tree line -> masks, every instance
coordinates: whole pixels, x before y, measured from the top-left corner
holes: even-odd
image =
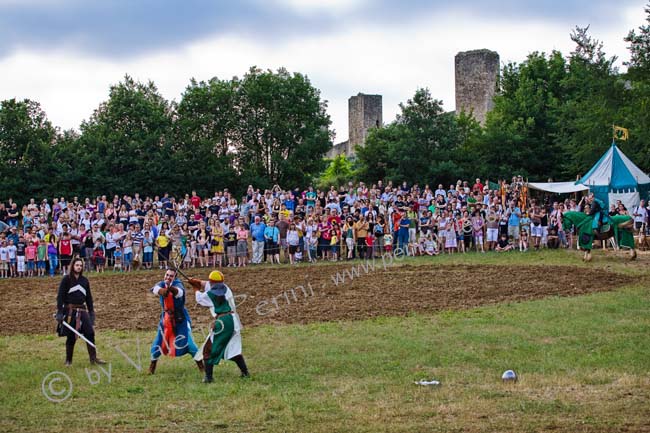
[[[99,194],[131,194],[135,192],[145,195],[186,193],[193,189],[202,194],[213,194],[215,190],[244,191],[249,183],[264,188],[278,184],[290,187],[307,184],[325,168],[324,154],[332,144],[331,120],[326,112],[327,104],[306,76],[281,69],[275,72],[252,67],[242,78],[235,77],[229,80],[191,81],[177,103],[164,99],[153,82],[141,83],[127,76],[119,83],[110,87],[109,96],[80,127],[78,132],[74,130],[60,131],[52,125],[37,101],[8,99],[0,103],[0,187],[5,199],[11,197],[20,202],[32,197],[72,196],[93,197]]]
[[[397,120],[370,131],[365,146],[356,149],[357,158],[352,162],[341,157],[329,162],[322,158],[332,144],[333,133],[326,103],[306,76],[281,69],[275,72],[252,67],[242,78],[190,81],[178,102],[163,99],[153,82],[139,83],[128,76],[110,88],[108,97],[77,130],[61,131],[52,125],[37,101],[11,99],[0,102],[0,199],[14,198],[20,202],[32,197],[138,193],[144,195],[185,193],[192,189],[203,195],[226,188],[241,194],[249,183],[264,189],[278,184],[285,188],[305,187],[312,182],[323,187],[343,184],[352,179],[373,182],[380,179],[414,183],[450,183],[476,176],[495,180],[518,174],[535,181],[572,180],[589,169],[611,143],[612,124],[629,128],[630,140],[619,143],[623,151],[645,171],[650,171],[650,5],[646,6],[646,23],[624,36],[631,56],[624,74],[615,67],[616,57],[608,57],[601,42],[589,35],[588,28],[577,27],[570,35],[576,47],[567,56],[556,50],[549,54],[532,51],[522,63],[508,63],[502,69],[493,108],[482,127],[469,113],[445,112],[441,101],[434,98],[428,89],[417,89],[413,97],[401,104]]]

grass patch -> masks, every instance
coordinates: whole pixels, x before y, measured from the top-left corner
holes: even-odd
[[[161,359],[156,376],[145,375],[152,332],[102,332],[97,340],[103,357],[110,362],[110,384],[106,373],[88,365],[84,347],[77,347],[73,368],[63,368],[64,340],[51,336],[0,337],[0,415],[4,420],[2,431],[97,432],[101,431],[184,432],[229,431],[303,432],[452,431],[566,431],[644,431],[650,412],[650,317],[650,290],[641,286],[574,298],[555,298],[428,315],[411,315],[405,318],[379,318],[357,322],[338,322],[285,326],[264,326],[244,331],[245,354],[254,378],[239,380],[235,364],[229,361],[215,369],[215,384],[205,386],[191,358]],[[73,385],[71,397],[60,404],[47,401],[42,392],[42,379],[53,370],[67,373]],[[501,384],[500,375],[506,369],[515,369],[521,377],[518,384]],[[418,387],[412,382],[424,378],[441,380],[441,387]],[[140,373],[116,350],[116,346],[144,369]],[[61,381],[52,386],[59,391]]]

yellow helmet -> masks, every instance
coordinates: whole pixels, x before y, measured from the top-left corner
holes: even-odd
[[[224,275],[219,271],[217,270],[215,270],[210,273],[208,278],[210,282],[223,282],[224,280]]]

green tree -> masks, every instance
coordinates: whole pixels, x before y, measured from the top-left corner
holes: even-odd
[[[89,196],[101,193],[103,190],[93,189],[97,185],[91,186],[88,181],[88,171],[83,162],[87,156],[84,152],[84,149],[80,147],[79,142],[81,134],[74,130],[67,130],[57,134],[54,145],[52,149],[53,159],[56,162],[50,172],[50,185],[52,193],[56,196],[62,196],[66,197],[75,196]]]
[[[633,28],[623,40],[628,43],[628,47],[631,57],[629,62],[624,62],[628,67],[628,75],[631,79],[643,81],[650,81],[650,3],[643,9],[646,13],[646,24],[638,27],[638,34]]]
[[[387,180],[393,177],[396,169],[393,150],[397,143],[401,142],[403,137],[406,132],[403,126],[394,122],[384,127],[370,129],[366,138],[365,145],[356,147],[355,151],[358,167],[357,173],[360,179],[369,183],[375,182],[378,180]]]
[[[41,197],[49,195],[53,192],[50,186],[51,171],[54,164],[52,157],[52,147],[57,133],[38,103],[27,99],[20,101],[10,99],[0,102],[0,187],[6,198],[12,197],[20,203],[32,197]]]
[[[196,190],[202,195],[211,194],[216,190],[225,188],[236,189],[241,188],[234,166],[234,156],[231,150],[234,146],[233,138],[239,125],[236,108],[238,80],[224,81],[214,78],[207,82],[192,80],[186,89],[178,106],[176,119],[174,123],[172,144],[173,156],[177,170],[185,180],[184,184]]]
[[[442,108],[442,102],[433,98],[428,89],[417,89],[413,98],[400,105],[401,112],[394,122],[383,128],[371,130],[366,140],[365,146],[358,146],[356,151],[359,162],[359,175],[362,180],[373,182],[381,179],[392,180],[397,182],[406,181],[410,183],[440,181],[449,182],[463,175],[463,167],[460,163],[464,158],[459,140],[460,134],[454,113],[445,113]]]
[[[354,179],[355,175],[352,162],[344,155],[342,154],[333,158],[325,170],[319,178],[317,182],[317,187],[326,190],[331,186],[340,187],[338,186],[346,185],[350,181]]]
[[[330,119],[326,112],[326,102],[320,99],[320,91],[312,86],[307,77],[297,73],[291,74],[285,69],[279,69],[277,73],[251,68],[238,84],[237,93],[237,106],[238,123],[232,138],[233,142],[236,165],[243,182],[252,183],[265,187],[275,184],[290,187],[307,184],[325,168],[323,156],[331,145]]]
[[[83,122],[81,126],[82,135],[79,142],[81,160],[74,170],[79,170],[85,174],[89,191],[100,191],[110,193],[129,193],[154,194],[166,191],[177,193],[186,190],[186,185],[178,181],[192,173],[179,173],[174,166],[172,147],[167,139],[171,133],[172,115],[172,107],[159,93],[152,81],[145,84],[137,82],[127,75],[124,81],[110,87],[109,99],[101,104],[88,121]]]
[[[561,84],[565,74],[565,62],[560,52],[554,51],[547,57],[544,53],[532,52],[522,64],[510,63],[503,68],[501,82],[501,90],[494,100],[494,109],[488,114],[483,134],[468,144],[468,150],[474,163],[475,173],[481,177],[500,178],[507,178],[516,173],[540,179],[545,179],[558,173],[561,156],[553,139],[553,133],[557,120],[553,115],[553,108],[561,103]]]
[[[631,57],[630,61],[625,63],[628,67],[627,74],[623,77],[625,81],[624,99],[624,107],[622,111],[620,125],[628,128],[630,132],[629,141],[620,143],[623,149],[635,162],[638,166],[647,172],[650,171],[650,4],[645,8],[646,16],[646,24],[639,27],[637,32],[632,29],[624,40],[629,43]]]
[[[603,49],[603,44],[588,34],[588,27],[583,28],[577,27],[570,36],[577,46],[569,57],[567,74],[561,82],[564,102],[555,109],[556,125],[555,140],[557,144],[562,146],[563,156],[562,172],[565,178],[575,179],[578,174],[584,174],[598,159],[611,143],[612,124],[621,122],[620,112],[624,104],[625,94],[624,82],[620,78],[614,64],[616,57],[608,58]]]

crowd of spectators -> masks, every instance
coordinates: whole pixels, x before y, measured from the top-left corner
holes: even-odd
[[[77,255],[85,259],[87,269],[101,272],[107,269],[128,272],[134,269],[163,268],[171,264],[181,267],[242,267],[266,262],[271,264],[346,260],[378,257],[384,254],[429,255],[480,252],[572,247],[574,234],[563,229],[562,213],[566,211],[584,211],[583,201],[576,196],[530,198],[522,177],[514,177],[510,182],[490,183],[459,181],[445,189],[441,183],[436,187],[378,182],[372,185],[361,183],[320,190],[314,188],[286,190],[278,186],[262,191],[249,185],[246,195],[238,200],[226,189],[214,193],[213,197],[201,198],[194,191],[181,197],[159,196],[141,198],[140,194],[67,200],[63,197],[37,202],[33,199],[21,206],[11,200],[0,205],[0,278],[64,274],[72,258]],[[649,211],[644,201],[632,211],[637,230],[646,231]],[[621,203],[612,205],[611,214],[629,212]]]

